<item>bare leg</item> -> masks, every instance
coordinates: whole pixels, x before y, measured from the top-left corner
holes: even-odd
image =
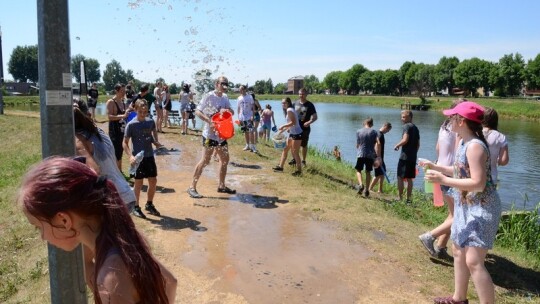
[[[198,164],[196,165],[192,182],[191,187],[191,188],[196,190],[196,186],[199,179],[201,175],[203,170],[209,163],[214,150],[214,148],[203,147],[202,156]]]
[[[449,196],[445,195],[443,199],[447,202],[448,208],[448,215],[444,222],[440,225],[432,230],[431,233],[433,237],[438,238],[437,243],[437,248],[442,248],[446,247],[449,239],[450,235],[451,226],[453,221],[454,203],[453,198]]]
[[[403,199],[404,183],[404,179],[398,176],[397,179],[398,188],[399,198],[401,200]]]
[[[150,177],[152,178],[148,178],[148,186],[147,197],[147,201],[153,201],[154,196],[156,191],[157,179],[156,177]]]
[[[136,206],[139,206],[139,202],[140,194],[142,187],[143,183],[143,179],[135,179],[134,185],[134,189],[133,190],[136,197]]]
[[[495,297],[494,286],[491,277],[489,273],[485,267],[484,261],[488,250],[483,248],[475,247],[465,247],[466,257],[466,264],[469,270],[480,301],[480,303],[487,303],[491,304],[495,302]]]
[[[466,261],[466,253],[465,248],[461,248],[455,244],[453,244],[454,267],[455,285],[455,289],[453,299],[457,301],[466,299],[469,278],[470,274]]]
[[[282,169],[287,159],[288,151],[291,149],[293,140],[290,138],[288,139],[287,140],[287,144],[284,149],[282,153],[279,166],[280,166]]]
[[[308,147],[306,146],[307,147],[302,147],[302,161],[304,161],[305,163],[307,155]]]
[[[292,140],[291,151],[292,149],[292,155],[295,160],[296,164],[296,171],[301,172],[302,170],[302,165],[300,160],[299,149],[300,151],[301,140]]]
[[[365,179],[366,177],[366,184],[365,182],[366,188],[368,188],[369,184],[370,186],[371,180],[371,172],[366,170]]]
[[[407,178],[407,200],[411,200],[412,193],[413,187],[413,181],[410,177],[408,180]]]
[[[219,157],[220,161],[219,181],[219,185],[218,188],[224,188],[225,186],[225,179],[227,171],[227,167],[229,160],[229,154],[227,145],[222,147],[217,147],[215,148]]]
[[[363,184],[364,186],[362,179],[362,172],[360,171],[356,171],[356,174],[357,178],[360,188],[362,188]]]

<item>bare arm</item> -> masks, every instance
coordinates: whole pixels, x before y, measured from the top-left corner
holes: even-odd
[[[281,131],[287,129],[296,124],[296,117],[293,112],[289,111],[287,111],[287,115],[290,120],[290,122],[283,125],[278,129]]]
[[[396,151],[401,147],[407,143],[409,139],[409,134],[405,132],[403,135],[401,140],[395,145],[394,150],[396,150]]]
[[[501,166],[505,166],[508,164],[509,160],[509,153],[508,146],[506,145],[500,149],[498,161],[498,165]]]
[[[304,127],[307,127],[314,123],[318,118],[317,113],[315,113],[311,116],[310,120],[304,123]]]

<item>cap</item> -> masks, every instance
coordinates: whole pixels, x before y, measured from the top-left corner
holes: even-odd
[[[470,101],[465,101],[467,102],[462,102],[458,104],[452,109],[443,110],[443,114],[447,116],[451,116],[452,115],[457,114],[467,119],[478,123],[482,122],[484,114],[484,108],[478,104]]]

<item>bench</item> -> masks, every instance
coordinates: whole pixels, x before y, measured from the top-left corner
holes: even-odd
[[[181,120],[182,118],[179,111],[177,110],[172,110],[170,111],[169,112],[169,122],[172,124],[176,125],[180,125],[181,124]]]

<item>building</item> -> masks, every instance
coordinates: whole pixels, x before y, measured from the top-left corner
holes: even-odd
[[[15,82],[5,82],[4,85],[8,95],[36,95],[39,90],[35,83]]]
[[[302,76],[296,76],[289,79],[288,80],[287,85],[287,89],[285,93],[286,94],[298,94],[298,91],[302,88],[304,87],[304,77]]]

